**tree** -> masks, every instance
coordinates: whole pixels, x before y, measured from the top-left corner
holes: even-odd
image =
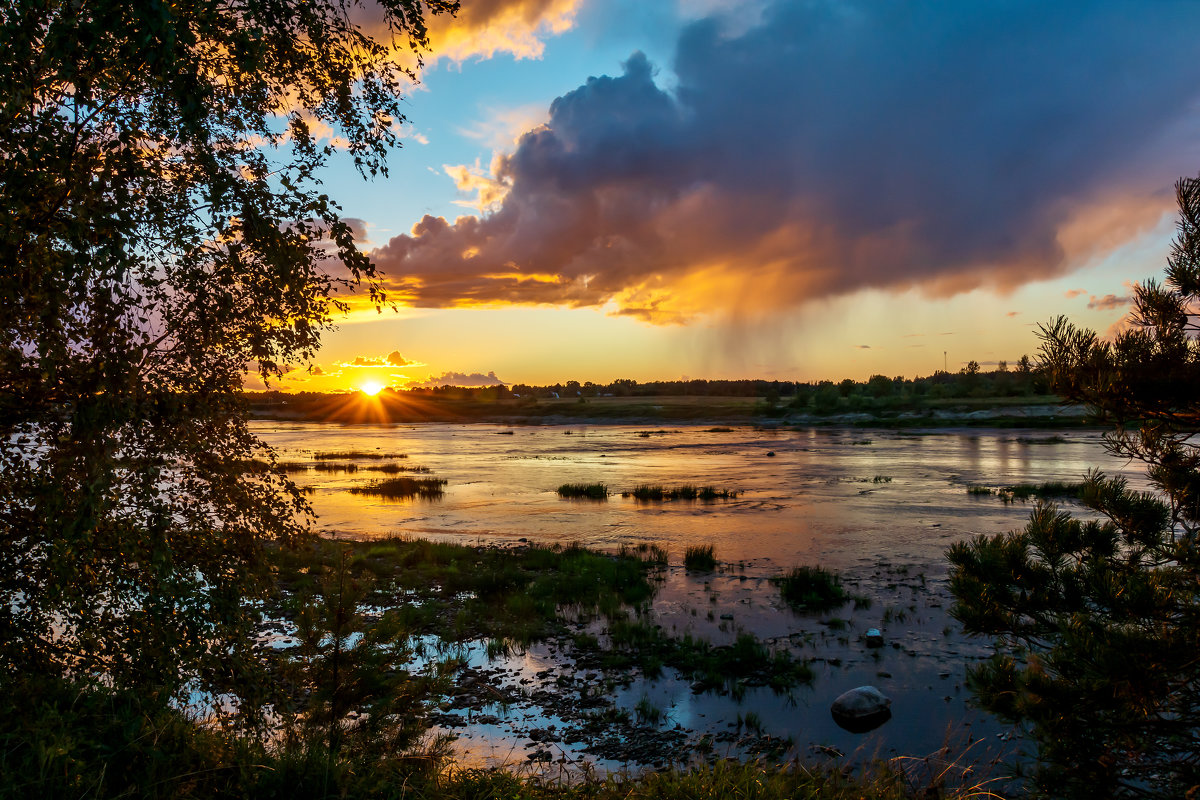
[[[342,148],[363,177],[386,173],[385,156],[397,142],[401,96],[427,43],[424,13],[454,12],[452,0],[377,0],[380,37],[354,21],[369,13],[358,0],[217,0],[170,4],[153,0],[15,0],[0,7],[0,382],[0,676],[49,673],[137,688],[165,700],[198,688],[221,692],[251,660],[246,603],[263,588],[261,548],[304,530],[306,505],[247,427],[239,395],[248,370],[271,379],[314,353],[333,313],[347,306],[339,293],[362,281],[371,300],[385,302],[375,272],[331,198],[319,192],[318,171]]]
[[[1151,280],[1136,288],[1132,327],[1109,343],[1061,318],[1042,328],[1041,364],[1055,392],[1071,402],[1084,403],[1116,421],[1105,442],[1108,453],[1143,463],[1151,491],[1132,491],[1125,480],[1091,472],[1085,485],[1083,504],[1099,513],[1100,519],[1079,520],[1049,504],[1036,507],[1025,530],[954,545],[950,551],[954,612],[969,632],[999,636],[1000,654],[971,674],[974,687],[985,707],[1028,726],[1040,747],[1042,787],[1051,795],[1193,797],[1200,788],[1200,462],[1200,348],[1196,315],[1200,301],[1200,179],[1182,179],[1176,186],[1181,218],[1163,285]]]

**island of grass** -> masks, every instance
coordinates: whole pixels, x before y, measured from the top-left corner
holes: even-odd
[[[823,611],[842,606],[850,599],[842,587],[839,576],[818,566],[797,566],[785,575],[773,580],[778,586],[782,599],[793,609],[802,610]]]
[[[401,459],[408,458],[407,454],[397,453],[386,453],[373,451],[349,450],[347,451],[320,451],[313,454],[313,459],[317,461],[360,460],[378,460]]]
[[[694,571],[712,571],[716,569],[717,563],[715,556],[715,549],[712,544],[704,545],[689,546],[685,549],[684,564],[686,569]]]
[[[1047,499],[1056,498],[1073,498],[1078,499],[1081,495],[1084,484],[1076,482],[1067,482],[1051,481],[1038,484],[1026,483],[1001,487],[994,489],[986,486],[973,484],[968,486],[966,492],[971,495],[984,496],[996,495],[1006,502],[1018,500],[1025,501],[1031,498]]]
[[[561,484],[557,490],[557,494],[562,498],[603,500],[607,499],[609,492],[608,487],[601,483],[585,484],[577,483]]]
[[[735,499],[739,494],[736,490],[718,489],[712,486],[704,486],[684,485],[676,487],[665,487],[661,485],[641,485],[632,490],[622,492],[622,497],[631,497],[638,500],[650,501],[693,500],[711,501],[721,499]]]
[[[429,478],[414,478],[404,476],[393,478],[383,479],[360,485],[350,487],[348,491],[353,494],[368,495],[391,499],[410,499],[416,497],[427,499],[440,499],[444,494],[443,487],[448,483],[445,479]]]

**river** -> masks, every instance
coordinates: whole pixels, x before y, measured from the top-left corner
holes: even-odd
[[[400,534],[470,543],[574,542],[603,551],[648,541],[668,549],[671,566],[653,607],[658,622],[678,633],[689,631],[722,644],[743,630],[811,659],[817,679],[784,700],[761,688],[740,697],[692,694],[687,683],[668,676],[613,689],[628,708],[646,702],[663,711],[662,725],[706,736],[730,754],[745,754],[744,720],[750,718],[768,736],[792,740],[797,755],[930,755],[950,739],[964,762],[1014,761],[1021,736],[971,705],[964,669],[991,652],[988,641],[966,637],[950,617],[945,550],[953,541],[1022,527],[1031,506],[967,492],[967,487],[1079,480],[1091,466],[1144,483],[1138,470],[1105,454],[1099,434],[1091,431],[783,429],[587,425],[511,427],[487,424],[341,425],[257,421],[253,431],[280,451],[281,460],[304,461],[324,451],[405,455],[404,466],[425,468],[447,482],[442,499],[393,502],[347,492],[352,485],[381,477],[368,469],[376,460],[358,456],[341,460],[359,466],[355,473],[299,472],[294,480],[309,489],[318,529],[327,535],[359,537]],[[488,763],[521,761],[547,749],[529,731],[558,730],[552,711],[532,705],[452,725],[461,759]],[[837,570],[853,593],[870,600],[870,607],[819,615],[794,614],[782,604],[770,579],[801,563]],[[830,718],[828,707],[838,693],[863,684],[875,685],[892,698],[893,720],[865,735],[842,731]],[[642,484],[709,485],[739,493],[731,500],[643,502],[619,495]],[[543,647],[490,664],[496,680],[516,681],[572,669]],[[681,568],[685,546],[711,543],[723,568],[703,577]],[[613,493],[607,501],[563,500],[555,491],[563,483],[605,483]],[[558,743],[550,751],[556,763],[583,759],[579,746]],[[881,628],[889,647],[866,649],[862,638],[869,627]]]

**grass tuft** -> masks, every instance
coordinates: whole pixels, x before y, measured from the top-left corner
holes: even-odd
[[[697,571],[714,571],[717,565],[714,544],[690,546],[685,549],[684,564],[686,569]]]
[[[711,501],[719,499],[736,499],[739,493],[733,490],[723,489],[719,490],[712,486],[704,486],[684,485],[672,488],[665,487],[661,485],[652,485],[644,484],[630,491],[622,492],[622,497],[632,497],[637,500],[648,501],[693,500]]]
[[[609,494],[608,487],[604,484],[600,483],[586,484],[577,484],[563,484],[558,487],[557,492],[560,497],[574,499],[581,498],[599,500],[606,500]]]
[[[840,579],[836,574],[820,567],[797,566],[784,576],[776,579],[782,599],[791,607],[815,610],[825,610],[838,607],[848,602],[850,598],[841,586]]]
[[[353,494],[371,495],[392,499],[406,499],[417,497],[428,499],[440,499],[444,493],[442,487],[448,482],[443,479],[425,478],[398,477],[374,481],[364,485],[351,487],[348,491]]]

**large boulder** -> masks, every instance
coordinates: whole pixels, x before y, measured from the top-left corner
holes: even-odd
[[[831,711],[834,721],[842,728],[855,733],[862,733],[875,729],[890,719],[891,715],[890,706],[891,700],[874,686],[861,686],[846,692],[836,698],[831,707]]]

